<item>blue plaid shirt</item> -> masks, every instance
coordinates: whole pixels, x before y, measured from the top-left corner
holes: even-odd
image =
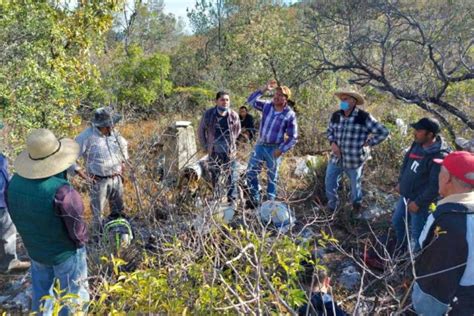
[[[262,112],[262,119],[260,123],[258,143],[273,144],[279,145],[279,149],[283,152],[286,152],[292,148],[297,142],[297,122],[295,113],[288,105],[280,112],[275,111],[272,101],[263,100],[261,99],[262,93],[261,91],[256,91],[250,95],[247,101],[251,106],[257,110]],[[287,137],[285,141],[285,133]]]
[[[367,143],[368,146],[375,146],[384,140],[390,132],[371,115],[365,112],[367,116],[361,122],[359,114],[360,109],[356,107],[347,118],[342,111],[337,111],[333,113],[327,132],[327,137],[330,142],[338,145],[341,151],[342,157],[342,167],[350,169],[358,168],[366,161],[369,155],[369,149],[363,146]],[[340,162],[338,157],[333,154],[331,156],[331,162],[336,164]]]

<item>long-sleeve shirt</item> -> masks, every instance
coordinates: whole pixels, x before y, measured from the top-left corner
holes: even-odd
[[[257,110],[262,112],[262,119],[260,123],[258,143],[273,144],[279,145],[279,148],[283,153],[288,151],[293,148],[297,141],[297,122],[295,113],[287,104],[281,112],[277,112],[272,101],[260,99],[263,93],[260,91],[256,91],[250,95],[247,101],[251,106]],[[285,134],[287,138],[285,139]]]
[[[366,160],[369,154],[368,150],[364,146],[365,143],[369,146],[375,146],[384,140],[390,132],[370,114],[356,107],[347,118],[341,110],[333,113],[327,130],[327,137],[330,142],[338,145],[341,151],[342,159],[342,167],[350,169],[354,169],[360,167]],[[339,158],[332,154],[331,161],[336,164],[339,162]]]
[[[209,155],[212,155],[214,151],[214,144],[216,140],[216,131],[215,127],[217,123],[218,119],[218,115],[216,106],[205,111],[201,119],[198,129],[198,135],[200,143],[202,148],[207,151]],[[229,108],[226,118],[230,134],[229,142],[230,141],[228,148],[230,154],[235,153],[236,149],[236,141],[241,131],[241,127],[239,118],[237,113]]]
[[[405,156],[403,162],[399,178],[400,194],[411,201],[415,202],[418,207],[428,207],[431,203],[435,201],[439,194],[438,178],[441,166],[433,161],[434,158],[443,159],[450,151],[450,149],[441,137],[437,136],[435,143],[428,147],[424,147],[419,144],[414,142]]]
[[[80,144],[80,156],[84,157],[87,172],[92,175],[105,177],[123,173],[122,172],[122,163],[128,159],[128,154],[127,143],[125,139],[117,133],[113,133],[109,136],[105,136],[96,128],[94,128],[93,133]]]
[[[69,237],[73,240],[78,248],[84,246],[88,239],[87,232],[87,226],[84,219],[84,206],[81,197],[78,192],[69,185],[62,185],[57,191],[55,197],[55,207],[62,219],[67,229]]]

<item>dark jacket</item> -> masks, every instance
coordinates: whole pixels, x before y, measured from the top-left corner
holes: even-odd
[[[247,114],[245,118],[240,120],[242,131],[248,131],[250,135],[249,138],[251,140],[253,139],[255,132],[254,119],[252,115],[248,114]]]
[[[414,306],[417,312],[428,315],[438,305],[437,310],[442,309],[446,312],[449,304],[453,308],[449,315],[474,315],[474,259],[474,241],[472,237],[474,233],[474,192],[451,195],[440,201],[435,212],[429,217],[420,237],[420,244],[422,244],[422,251],[416,259],[415,266],[417,278],[418,293],[414,293]]]
[[[217,108],[213,107],[205,111],[202,117],[198,130],[198,135],[200,143],[203,149],[205,149],[210,156],[212,154],[213,146],[212,146],[215,140],[215,127],[217,120]],[[231,143],[230,144],[230,154],[234,154],[236,150],[236,141],[241,131],[240,119],[237,113],[233,110],[229,109],[227,114],[228,124],[230,132]]]
[[[418,207],[426,207],[438,198],[438,177],[440,170],[440,165],[433,162],[433,158],[443,158],[451,151],[442,138],[438,136],[435,143],[428,148],[424,148],[420,145],[414,142],[405,156],[399,178],[400,194],[411,201],[415,201]]]

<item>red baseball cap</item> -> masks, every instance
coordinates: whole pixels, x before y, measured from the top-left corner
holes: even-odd
[[[472,185],[474,185],[474,154],[466,151],[455,151],[446,156],[444,159],[433,159],[435,163],[440,164],[446,168],[450,174],[451,174],[462,181]]]

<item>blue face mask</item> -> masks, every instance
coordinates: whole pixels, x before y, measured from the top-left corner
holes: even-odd
[[[218,110],[220,114],[225,114],[228,110],[228,108],[224,106],[217,105],[217,110]]]
[[[346,101],[341,101],[340,104],[340,109],[344,111],[345,111],[349,110],[350,106],[348,102]]]

